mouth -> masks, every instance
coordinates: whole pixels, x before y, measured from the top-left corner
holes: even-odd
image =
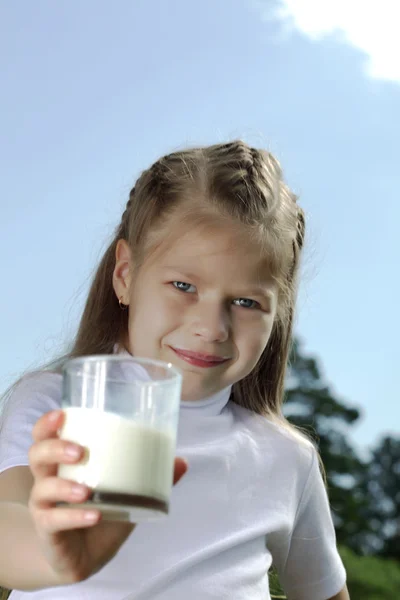
[[[186,362],[192,365],[204,368],[216,367],[221,365],[229,360],[229,357],[224,357],[213,355],[206,354],[175,348],[171,346],[171,348],[177,356]]]

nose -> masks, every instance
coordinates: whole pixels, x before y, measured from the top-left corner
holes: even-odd
[[[219,305],[207,303],[198,303],[192,315],[192,321],[191,325],[192,331],[195,335],[202,338],[204,342],[213,343],[217,342],[219,343],[224,342],[229,338],[230,332],[230,318],[226,307]]]

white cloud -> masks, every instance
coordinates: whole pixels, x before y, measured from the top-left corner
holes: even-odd
[[[371,0],[280,0],[280,5],[274,9],[274,17],[279,19],[284,26],[285,32],[298,30],[312,39],[319,40],[334,35],[366,53],[366,70],[369,76],[376,78],[400,82],[400,0],[382,0],[378,2]],[[255,0],[256,5],[261,9],[265,18],[269,20],[271,16],[271,0]]]

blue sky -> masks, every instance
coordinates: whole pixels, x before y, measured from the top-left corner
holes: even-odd
[[[319,356],[325,377],[340,398],[362,410],[363,417],[348,433],[361,450],[369,447],[384,433],[399,433],[400,405],[395,367],[399,360],[399,263],[400,183],[400,74],[391,32],[392,13],[383,11],[361,20],[340,2],[325,1],[322,12],[312,1],[234,0],[171,1],[87,0],[83,2],[41,0],[0,3],[1,140],[0,149],[1,210],[0,239],[2,290],[0,302],[1,359],[0,388],[4,388],[22,371],[61,351],[63,342],[74,331],[93,268],[118,221],[129,190],[140,171],[160,155],[189,144],[206,144],[241,137],[254,145],[267,147],[277,155],[308,216],[308,238],[296,328],[308,352]]]

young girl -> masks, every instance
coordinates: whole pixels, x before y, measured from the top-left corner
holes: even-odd
[[[282,179],[279,165],[272,155],[239,141],[178,152],[163,157],[141,175],[131,193],[115,236],[101,261],[91,287],[75,342],[68,357],[119,352],[171,362],[183,371],[183,385],[177,451],[176,468],[170,515],[160,522],[134,525],[102,521],[100,513],[56,506],[59,501],[82,502],[91,490],[56,476],[58,464],[78,462],[84,449],[60,440],[56,434],[62,423],[60,373],[56,369],[25,377],[14,389],[3,415],[0,448],[0,585],[14,589],[10,599],[141,600],[236,600],[268,600],[268,572],[273,562],[289,600],[347,600],[346,575],[338,550],[316,447],[285,420],[281,412],[286,366],[291,342],[298,267],[305,229],[303,212]]]

